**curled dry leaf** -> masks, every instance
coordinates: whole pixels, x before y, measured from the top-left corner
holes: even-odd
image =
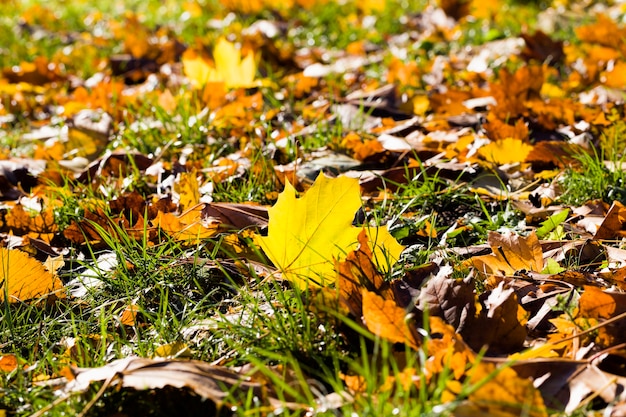
[[[384,287],[384,278],[378,270],[372,259],[372,254],[368,244],[367,235],[364,230],[358,236],[359,244],[358,248],[350,252],[344,261],[336,262],[337,279],[337,283],[339,290],[340,300],[348,309],[353,316],[359,318],[362,316],[362,296],[361,291],[363,288],[374,291],[385,299],[393,299],[393,294],[390,293],[388,286]]]
[[[417,307],[422,311],[426,311],[433,316],[441,317],[457,331],[461,333],[468,323],[476,314],[474,287],[470,280],[457,280],[450,277],[450,274],[441,273],[430,279],[420,293],[417,303]]]
[[[74,379],[67,383],[63,390],[65,393],[85,392],[93,382],[106,381],[112,386],[120,386],[137,390],[160,389],[168,386],[191,389],[198,395],[211,401],[220,406],[233,388],[244,396],[246,392],[250,392],[262,401],[267,397],[261,384],[250,381],[246,376],[224,367],[216,366],[199,361],[154,360],[135,357],[128,357],[98,368],[71,368]]]
[[[489,353],[508,353],[518,350],[522,347],[527,335],[525,324],[525,310],[520,306],[517,296],[512,288],[506,288],[503,281],[497,288],[490,292],[487,298],[484,302],[479,316],[471,318],[462,335],[469,345],[477,351],[487,345]]]

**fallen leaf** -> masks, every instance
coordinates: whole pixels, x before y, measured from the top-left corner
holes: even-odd
[[[599,227],[594,236],[594,240],[613,239],[613,238],[626,236],[626,225],[626,207],[618,201],[613,201],[613,202],[610,208]]]
[[[432,316],[440,317],[453,327],[457,332],[461,333],[468,324],[468,323],[476,314],[476,301],[474,291],[474,284],[469,280],[458,280],[450,277],[451,271],[451,267],[449,273],[441,273],[427,281],[426,285],[420,292],[417,302],[417,307],[422,311],[427,311]]]
[[[487,277],[489,281],[489,285],[497,284],[502,277],[512,276],[518,271],[524,270],[528,271],[541,272],[543,269],[543,252],[536,235],[534,232],[525,237],[523,237],[511,234],[507,236],[494,232],[489,232],[488,239],[488,243],[492,250],[492,255],[477,256],[470,259],[469,261],[477,271]]]
[[[250,52],[242,59],[240,50],[234,44],[229,42],[223,38],[219,38],[213,52],[215,62],[213,66],[211,62],[201,51],[189,49],[183,54],[182,59],[185,74],[193,83],[198,88],[203,87],[206,83],[224,82],[227,88],[247,87],[251,87],[255,86],[256,64],[254,54]]]
[[[335,260],[344,258],[351,249],[355,247],[361,228],[351,226],[355,215],[361,204],[358,180],[344,176],[332,179],[322,173],[303,197],[297,199],[295,188],[288,182],[275,205],[269,209],[268,235],[255,239],[270,259],[280,270],[285,278],[303,288],[310,284],[321,286],[328,285],[336,280]],[[393,239],[385,227],[367,229],[370,245],[374,246],[374,261],[379,269],[384,269],[397,260],[403,247]]]
[[[488,352],[497,354],[508,353],[519,350],[523,345],[527,335],[525,324],[525,311],[520,305],[517,296],[512,288],[506,288],[505,283],[501,282],[498,287],[491,291],[483,304],[479,316],[470,318],[462,334],[469,346],[478,351],[484,347],[488,347]]]
[[[405,310],[401,308],[392,300],[385,300],[374,292],[363,289],[362,292],[363,314],[363,321],[366,327],[374,334],[393,343],[402,343],[406,344],[416,351],[421,344],[416,329],[412,329]]]
[[[348,309],[354,317],[359,318],[362,316],[362,289],[366,289],[374,291],[385,299],[393,299],[389,286],[384,287],[385,283],[384,278],[378,270],[372,259],[372,253],[369,247],[367,234],[363,231],[358,235],[359,247],[349,253],[345,260],[336,262],[337,280],[337,284],[339,291],[340,300]]]
[[[6,373],[15,371],[19,366],[19,362],[20,362],[16,356],[12,354],[4,354],[0,356],[0,372],[4,372]]]
[[[178,216],[172,213],[165,213],[159,212],[153,222],[158,227],[176,240],[191,243],[197,243],[205,239],[215,236],[218,232],[219,222],[216,221],[203,215],[203,203],[189,209]]]
[[[47,271],[43,264],[18,250],[0,248],[0,278],[1,282],[0,293],[0,301],[8,300],[10,302],[26,301],[52,295],[58,298],[64,298],[63,284],[59,278]]]
[[[509,163],[524,162],[526,158],[533,148],[532,145],[529,144],[520,139],[507,138],[492,142],[482,147],[478,151],[478,155],[490,162],[500,165]]]
[[[192,389],[197,395],[214,402],[219,407],[230,394],[232,388],[242,395],[248,392],[262,401],[267,397],[261,384],[251,382],[243,375],[224,367],[216,366],[200,361],[155,360],[132,357],[127,357],[98,368],[72,368],[74,379],[68,382],[64,388],[67,393],[85,392],[93,382],[106,381],[113,386],[120,386],[137,390],[156,389],[161,389],[167,386]]]
[[[455,415],[463,416],[484,415],[504,417],[508,416],[512,417],[522,415],[537,417],[542,417],[548,415],[541,393],[533,385],[533,381],[529,378],[521,378],[512,368],[498,367],[494,364],[482,362],[477,364],[467,372],[472,385],[477,383],[480,387],[468,395],[467,401],[455,410]]]

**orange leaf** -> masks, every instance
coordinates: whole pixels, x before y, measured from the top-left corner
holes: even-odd
[[[15,355],[11,354],[6,354],[8,355],[4,355],[0,356],[0,372],[11,372],[17,369],[19,365],[18,359]]]
[[[428,377],[438,373],[449,369],[457,380],[461,378],[465,373],[468,364],[474,362],[475,358],[475,354],[462,339],[452,326],[446,323],[440,317],[430,316],[429,321],[431,335],[438,335],[438,337],[429,339],[427,349],[430,355],[425,366]]]
[[[371,332],[380,337],[394,343],[404,343],[416,350],[419,348],[420,342],[416,333],[409,327],[409,323],[406,322],[407,314],[405,310],[401,308],[392,300],[385,300],[374,292],[362,289],[363,311],[363,320],[366,326]]]
[[[472,384],[480,384],[478,389],[472,392],[468,398],[468,402],[454,411],[460,415],[479,415],[502,416],[524,415],[538,417],[548,416],[541,392],[533,386],[533,381],[529,378],[521,378],[513,369],[502,367],[497,368],[494,364],[481,362],[472,368],[468,373]]]
[[[159,212],[154,221],[155,224],[175,239],[180,241],[199,242],[203,239],[206,239],[216,235],[219,223],[203,216],[203,205],[197,205],[179,216],[169,213],[165,213]]]
[[[385,299],[389,300],[393,300],[393,294],[389,287],[383,288],[385,283],[384,278],[378,270],[372,259],[373,254],[368,243],[368,236],[365,230],[362,230],[358,237],[359,248],[349,253],[345,260],[341,262],[337,261],[335,266],[338,276],[337,280],[341,301],[355,317],[361,317],[362,313],[362,296],[361,291],[363,288],[374,291],[380,295]]]
[[[606,292],[597,287],[591,286],[585,286],[582,294],[579,300],[579,310],[578,317],[605,319],[621,314],[626,311],[626,294]]]
[[[136,323],[137,317],[140,310],[139,306],[135,304],[128,304],[124,310],[121,314],[119,319],[121,324],[128,326],[134,326]]]

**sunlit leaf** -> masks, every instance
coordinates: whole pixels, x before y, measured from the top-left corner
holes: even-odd
[[[192,82],[197,87],[201,87],[210,82],[224,82],[227,88],[246,87],[250,87],[255,86],[256,64],[254,54],[250,52],[242,59],[240,50],[234,44],[227,41],[223,38],[220,38],[217,43],[213,52],[214,65],[203,52],[189,49],[183,54],[182,59],[185,74]]]
[[[488,242],[493,252],[491,255],[475,256],[469,260],[478,271],[490,278],[509,276],[513,276],[516,272],[522,270],[540,272],[543,268],[543,253],[535,232],[525,237],[514,235],[502,235],[495,232],[490,232],[488,238]],[[493,281],[494,285],[498,280]]]
[[[533,385],[533,381],[529,378],[521,378],[513,369],[503,367],[497,368],[495,364],[481,363],[473,367],[468,373],[471,383],[476,384],[483,382],[479,387],[468,396],[468,401],[458,408],[457,412],[464,415],[517,416],[521,414],[536,417],[543,417],[548,415],[541,393]]]
[[[480,148],[478,154],[486,160],[500,165],[503,164],[519,162],[524,162],[527,156],[533,148],[531,145],[519,139],[509,138],[508,138],[492,142]]]
[[[0,277],[2,284],[0,288],[0,301],[8,300],[10,302],[26,301],[54,294],[57,298],[64,298],[63,285],[60,279],[45,269],[42,263],[18,250],[13,250],[4,248],[0,248]]]
[[[410,328],[410,322],[407,321],[407,314],[405,310],[401,308],[392,300],[385,300],[374,292],[362,289],[363,315],[363,320],[366,326],[371,332],[380,337],[394,343],[405,343],[413,349],[417,350],[421,343],[417,335],[416,330]]]
[[[358,180],[346,177],[330,178],[320,173],[315,183],[301,198],[296,198],[296,191],[291,184],[287,183],[276,204],[269,210],[268,236],[258,238],[258,243],[270,259],[281,271],[285,278],[304,288],[310,283],[316,285],[326,285],[336,280],[334,261],[343,258],[356,244],[360,228],[351,226],[355,215],[361,204]],[[385,226],[368,230],[370,244],[374,246],[375,262],[383,269],[387,263],[392,264],[398,259],[402,246],[397,243],[393,244],[392,239]]]
[[[569,214],[569,208],[561,211],[550,216],[546,221],[541,224],[541,227],[537,228],[535,232],[538,238],[542,238],[555,229],[555,228],[566,220]]]
[[[205,239],[215,236],[218,232],[219,223],[203,215],[203,205],[198,205],[187,210],[179,216],[172,213],[165,213],[159,212],[154,222],[158,227],[176,240],[188,242],[200,242]]]

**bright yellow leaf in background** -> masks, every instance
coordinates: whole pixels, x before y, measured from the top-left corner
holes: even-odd
[[[355,214],[361,205],[360,190],[357,179],[342,177],[331,179],[322,173],[317,178],[314,184],[303,197],[297,199],[295,188],[288,182],[275,205],[269,209],[268,236],[256,239],[258,243],[270,259],[281,271],[286,279],[304,288],[309,284],[324,286],[336,281],[336,275],[334,261],[343,257],[356,246],[361,228],[352,226]],[[385,270],[387,263],[392,264],[397,260],[403,248],[389,233],[385,227],[367,229],[371,245],[374,240],[374,260],[379,268]]]
[[[224,82],[227,88],[250,87],[255,86],[256,64],[254,54],[249,53],[242,59],[241,52],[234,44],[227,41],[220,37],[213,51],[214,64],[202,52],[191,49],[186,50],[182,57],[182,61],[185,75],[189,78],[194,85],[199,88],[208,83],[215,82]]]
[[[510,138],[506,138],[488,144],[482,147],[478,150],[478,154],[487,161],[499,164],[503,164],[520,162],[524,162],[527,156],[533,148],[532,146],[519,139]]]

